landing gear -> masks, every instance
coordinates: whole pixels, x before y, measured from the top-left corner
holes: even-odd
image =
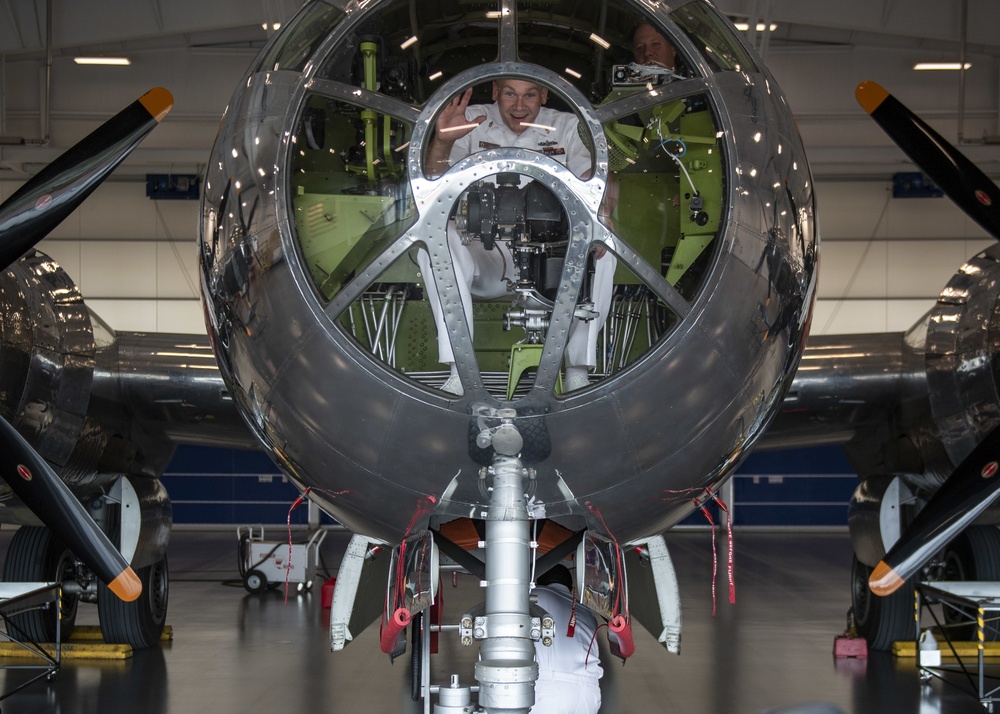
[[[1000,581],[1000,529],[994,526],[971,526],[948,545],[944,553],[942,579],[960,581]],[[956,624],[960,622],[966,623],[966,617],[946,606],[944,613],[946,623],[952,626],[950,634],[952,640],[976,640],[976,623]],[[995,641],[1000,639],[1000,628],[996,622],[986,624],[984,632],[986,641]]]
[[[859,561],[855,555],[852,570],[852,606],[858,630],[867,640],[870,650],[889,650],[894,641],[912,641],[914,637],[914,586],[908,583],[888,597],[875,596],[867,587],[871,569]],[[925,579],[955,581],[1000,581],[1000,528],[990,526],[970,526],[946,547],[937,567],[931,567],[925,574]],[[964,616],[946,607],[943,615],[952,640],[975,640],[975,623],[969,623]],[[1000,641],[1000,624],[987,622],[985,636],[988,641]]]
[[[534,704],[534,684],[538,677],[538,667],[536,663],[529,606],[530,568],[530,538],[524,486],[525,469],[517,457],[497,455],[491,467],[492,483],[491,497],[486,519],[486,599],[481,628],[488,634],[481,641],[479,659],[475,666],[475,677],[479,684],[479,703],[487,712],[512,710],[527,712]]]
[[[880,597],[870,591],[868,581],[872,569],[862,563],[854,555],[852,569],[851,604],[859,633],[865,637],[870,650],[890,650],[894,641],[913,641],[916,635],[914,620],[914,589],[911,583],[907,583],[894,593],[886,597]]]
[[[132,645],[133,649],[143,649],[156,645],[162,634],[166,618],[169,589],[167,558],[165,554],[160,561],[139,569],[137,574],[142,584],[142,594],[133,602],[123,602],[102,583],[98,586],[98,607],[101,630],[106,642]]]
[[[77,559],[54,535],[47,527],[23,526],[13,536],[7,554],[3,570],[3,580],[10,582],[60,582],[77,579]],[[10,621],[29,639],[37,643],[46,643],[55,641],[57,613],[50,609],[38,609],[11,616]],[[61,605],[62,613],[61,636],[64,640],[70,636],[76,619],[79,601],[78,596],[63,593]]]

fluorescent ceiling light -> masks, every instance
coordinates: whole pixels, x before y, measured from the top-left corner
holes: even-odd
[[[763,23],[757,23],[755,28],[757,32],[763,32],[766,30],[773,32],[777,29],[777,23],[771,23],[768,27]],[[744,32],[749,31],[749,22],[737,22],[733,24],[737,30]]]
[[[130,58],[120,57],[75,57],[74,62],[81,65],[102,65],[127,66],[131,64]]]
[[[958,62],[922,62],[914,65],[913,69],[918,71],[931,70],[951,70],[956,71],[962,69],[962,64]],[[966,62],[963,68],[967,70],[971,68],[971,63]]]

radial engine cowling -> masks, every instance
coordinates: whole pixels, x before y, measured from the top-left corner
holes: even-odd
[[[931,411],[943,446],[954,467],[961,462],[990,431],[1000,423],[1000,388],[998,381],[1000,361],[1000,246],[994,245],[972,258],[960,268],[939,296],[928,323],[926,343],[926,367]]]
[[[95,367],[95,343],[91,317],[74,282],[55,262],[40,252],[32,251],[4,272],[0,280],[0,410],[29,441],[44,458],[58,466],[65,466],[70,461],[84,428]]]

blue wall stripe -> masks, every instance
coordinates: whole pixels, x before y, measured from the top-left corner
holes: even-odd
[[[193,446],[181,446],[162,479],[173,502],[174,523],[183,524],[242,525],[259,523],[268,525],[285,524],[290,506],[298,496],[297,490],[263,452]],[[735,525],[774,526],[846,526],[847,504],[858,482],[839,446],[752,453],[733,477]],[[291,513],[291,523],[298,525],[307,523],[308,511],[303,505]],[[708,525],[703,515],[696,512],[683,521],[682,525]],[[716,523],[720,522],[718,508],[713,505],[710,510]],[[331,524],[336,522],[324,513],[321,523]]]

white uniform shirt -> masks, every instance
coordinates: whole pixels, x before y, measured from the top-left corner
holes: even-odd
[[[544,129],[532,126],[519,133],[512,132],[504,122],[497,103],[486,105],[472,105],[466,108],[466,117],[470,122],[482,115],[486,119],[475,129],[455,142],[448,156],[452,165],[471,154],[489,149],[504,147],[513,147],[529,149],[548,155],[566,166],[579,178],[592,169],[591,154],[578,133],[579,120],[575,114],[542,107],[537,118],[531,123],[552,128]]]
[[[546,647],[540,643],[536,644],[536,656],[539,666],[540,678],[549,677],[561,680],[595,685],[603,674],[595,634],[597,627],[596,618],[586,607],[577,604],[575,609],[576,621],[572,634],[568,634],[569,623],[574,611],[571,591],[564,585],[556,583],[535,589],[538,605],[555,619],[555,636],[552,646]]]
[[[473,153],[500,147],[515,147],[533,150],[551,156],[581,178],[593,169],[591,155],[579,134],[579,120],[575,114],[542,107],[533,124],[552,128],[527,127],[522,133],[515,133],[505,125],[497,104],[473,105],[466,108],[465,118],[470,122],[482,115],[486,119],[468,134],[456,140],[450,151],[449,160],[452,165]],[[497,249],[486,251],[478,241],[465,246],[453,222],[449,220],[448,239],[454,263],[460,296],[468,324],[472,327],[472,296],[484,299],[495,299],[509,294],[508,273],[514,263],[507,247],[501,243]],[[609,314],[616,260],[609,252],[596,263],[596,274],[592,298],[600,314],[599,318],[588,322],[576,320],[572,326],[566,354],[566,363],[571,366],[595,367],[597,335]],[[439,362],[453,364],[455,359],[442,312],[440,299],[434,280],[428,280],[425,284],[436,327]],[[421,250],[416,257],[423,275],[433,275],[426,251]],[[532,179],[522,176],[521,185],[527,184]]]

